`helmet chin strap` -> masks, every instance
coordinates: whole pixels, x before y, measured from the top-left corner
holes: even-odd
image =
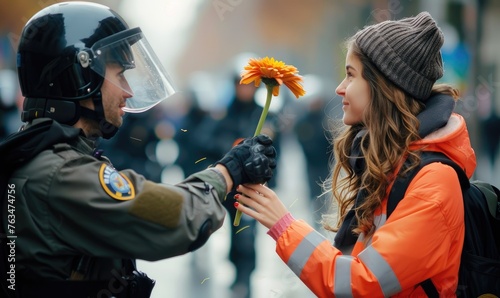
[[[80,109],[80,113],[81,117],[89,118],[98,122],[99,128],[101,132],[104,139],[109,139],[113,137],[117,132],[119,128],[115,126],[109,122],[105,119],[104,109],[102,103],[102,97],[100,92],[98,92],[95,97],[91,98],[94,104],[94,110],[81,106]]]

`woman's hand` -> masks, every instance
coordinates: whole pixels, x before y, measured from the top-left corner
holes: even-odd
[[[237,191],[241,193],[234,196],[237,201],[235,204],[236,209],[253,218],[269,229],[273,227],[282,217],[288,213],[288,211],[275,192],[267,187],[259,184],[246,184],[238,186]]]

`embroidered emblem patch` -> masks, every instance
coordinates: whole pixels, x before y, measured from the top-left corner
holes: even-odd
[[[108,195],[115,199],[120,200],[130,200],[134,198],[135,194],[134,186],[126,176],[121,174],[114,168],[106,164],[102,164],[99,173],[99,180],[103,188]]]

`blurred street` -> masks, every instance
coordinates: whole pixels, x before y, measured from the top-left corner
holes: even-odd
[[[230,244],[230,223],[227,217],[224,226],[213,234],[205,246],[193,253],[166,260],[155,262],[137,261],[140,269],[156,280],[156,285],[153,292],[152,298],[166,298],[213,297],[222,298],[231,297],[231,292],[229,288],[233,280],[235,271],[227,256]],[[252,296],[261,298],[270,297],[304,298],[315,297],[312,293],[281,260],[275,252],[275,241],[266,234],[267,230],[259,224],[256,241],[257,251],[257,267],[252,276]],[[304,158],[299,146],[294,138],[284,138],[282,142],[282,155],[278,169],[278,187],[275,189],[294,216],[311,222],[312,218],[308,204],[306,178],[304,168]]]

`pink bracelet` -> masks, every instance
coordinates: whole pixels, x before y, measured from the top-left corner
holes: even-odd
[[[269,235],[276,241],[286,230],[295,220],[291,213],[287,213],[274,225],[269,230],[267,233]]]

